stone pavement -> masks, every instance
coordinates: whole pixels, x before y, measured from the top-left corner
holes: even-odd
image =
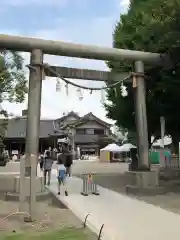
[[[103,223],[104,225],[101,239],[114,240],[153,240],[168,240],[172,238],[174,240],[179,240],[180,236],[180,215],[173,213],[152,205],[115,192],[99,186],[98,187],[100,194],[99,196],[90,195],[86,197],[81,195],[80,193],[82,189],[82,180],[75,177],[67,179],[67,185],[69,192],[69,196],[67,197],[63,195],[56,197],[61,201],[79,218],[80,218],[83,222],[87,214],[90,214],[87,220],[87,224],[91,230],[98,234]],[[56,172],[57,171],[53,170],[52,178],[52,182],[48,189],[52,192],[57,193]]]

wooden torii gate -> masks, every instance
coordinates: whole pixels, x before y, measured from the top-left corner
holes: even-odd
[[[27,52],[31,52],[30,65],[28,104],[27,132],[26,133],[26,153],[28,157],[30,165],[31,186],[30,189],[30,207],[29,212],[33,219],[36,206],[35,207],[36,197],[36,185],[35,181],[36,177],[36,167],[39,139],[39,130],[41,101],[42,77],[44,69],[43,66],[43,54],[55,55],[73,57],[100,60],[112,60],[116,61],[125,59],[133,62],[136,75],[135,102],[136,124],[138,136],[139,164],[139,168],[145,171],[149,170],[148,147],[148,136],[147,125],[144,78],[144,63],[156,65],[163,64],[161,65],[168,64],[170,61],[167,56],[162,54],[127,50],[78,44],[64,42],[23,37],[6,35],[0,34],[0,49]],[[90,70],[74,69],[51,66],[55,71],[60,73],[62,77],[82,79],[104,81],[113,80],[114,76],[110,72],[106,72]],[[45,74],[53,77],[53,74],[46,69]],[[125,73],[115,77],[123,78],[128,73]]]

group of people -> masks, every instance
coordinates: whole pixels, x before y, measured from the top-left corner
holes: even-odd
[[[71,166],[73,162],[71,150],[69,148],[68,144],[64,143],[62,147],[61,145],[61,149],[57,154],[57,170],[58,190],[58,195],[60,195],[60,189],[63,184],[65,196],[68,196],[68,192],[66,186],[66,177],[69,176],[70,178],[71,174]],[[39,158],[40,168],[42,172],[43,170],[44,180],[44,185],[50,185],[51,177],[51,173],[54,160],[54,159],[52,156],[51,149],[49,148],[50,149],[46,150],[44,154],[39,156],[41,157]]]

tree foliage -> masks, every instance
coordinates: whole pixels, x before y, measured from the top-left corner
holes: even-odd
[[[99,150],[105,147],[109,144],[114,143],[114,139],[110,137],[107,137],[103,136],[105,137],[100,137],[97,142],[97,143],[99,146]]]
[[[23,69],[23,58],[16,52],[5,51],[1,51],[0,54],[0,113],[1,117],[0,126],[0,144],[2,144],[4,137],[7,124],[8,117],[8,113],[4,108],[3,110],[2,103],[5,101],[11,102],[22,103],[25,99],[25,95],[27,92],[27,82]]]
[[[151,66],[145,65],[145,73],[148,77],[146,79],[146,98],[147,108],[148,128],[149,136],[153,135],[158,136],[160,133],[160,116],[164,116],[166,120],[166,133],[171,135],[174,141],[180,141],[180,113],[179,109],[180,97],[179,91],[180,87],[180,0],[135,0],[132,1],[126,14],[120,16],[120,21],[116,24],[113,36],[113,46],[117,48],[164,53],[168,54],[172,60],[172,66],[167,66],[163,67],[157,66]],[[115,89],[108,90],[107,94],[110,104],[106,104],[107,116],[117,121],[117,125],[126,128],[130,131],[135,131],[134,94],[133,89],[131,84],[127,84],[128,96],[123,98],[119,89],[113,90]],[[112,71],[133,71],[133,65],[131,62],[125,61],[114,62],[114,61],[108,63],[108,65]]]

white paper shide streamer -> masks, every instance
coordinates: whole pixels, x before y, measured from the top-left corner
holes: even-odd
[[[81,88],[78,88],[77,91],[77,96],[81,102],[83,99],[83,94]]]
[[[122,83],[120,87],[121,91],[122,98],[123,97],[124,97],[128,96],[127,87]]]
[[[68,97],[69,93],[69,89],[68,82],[65,86],[66,90],[66,94]]]
[[[56,92],[61,92],[61,86],[60,79],[58,77],[56,80]]]

